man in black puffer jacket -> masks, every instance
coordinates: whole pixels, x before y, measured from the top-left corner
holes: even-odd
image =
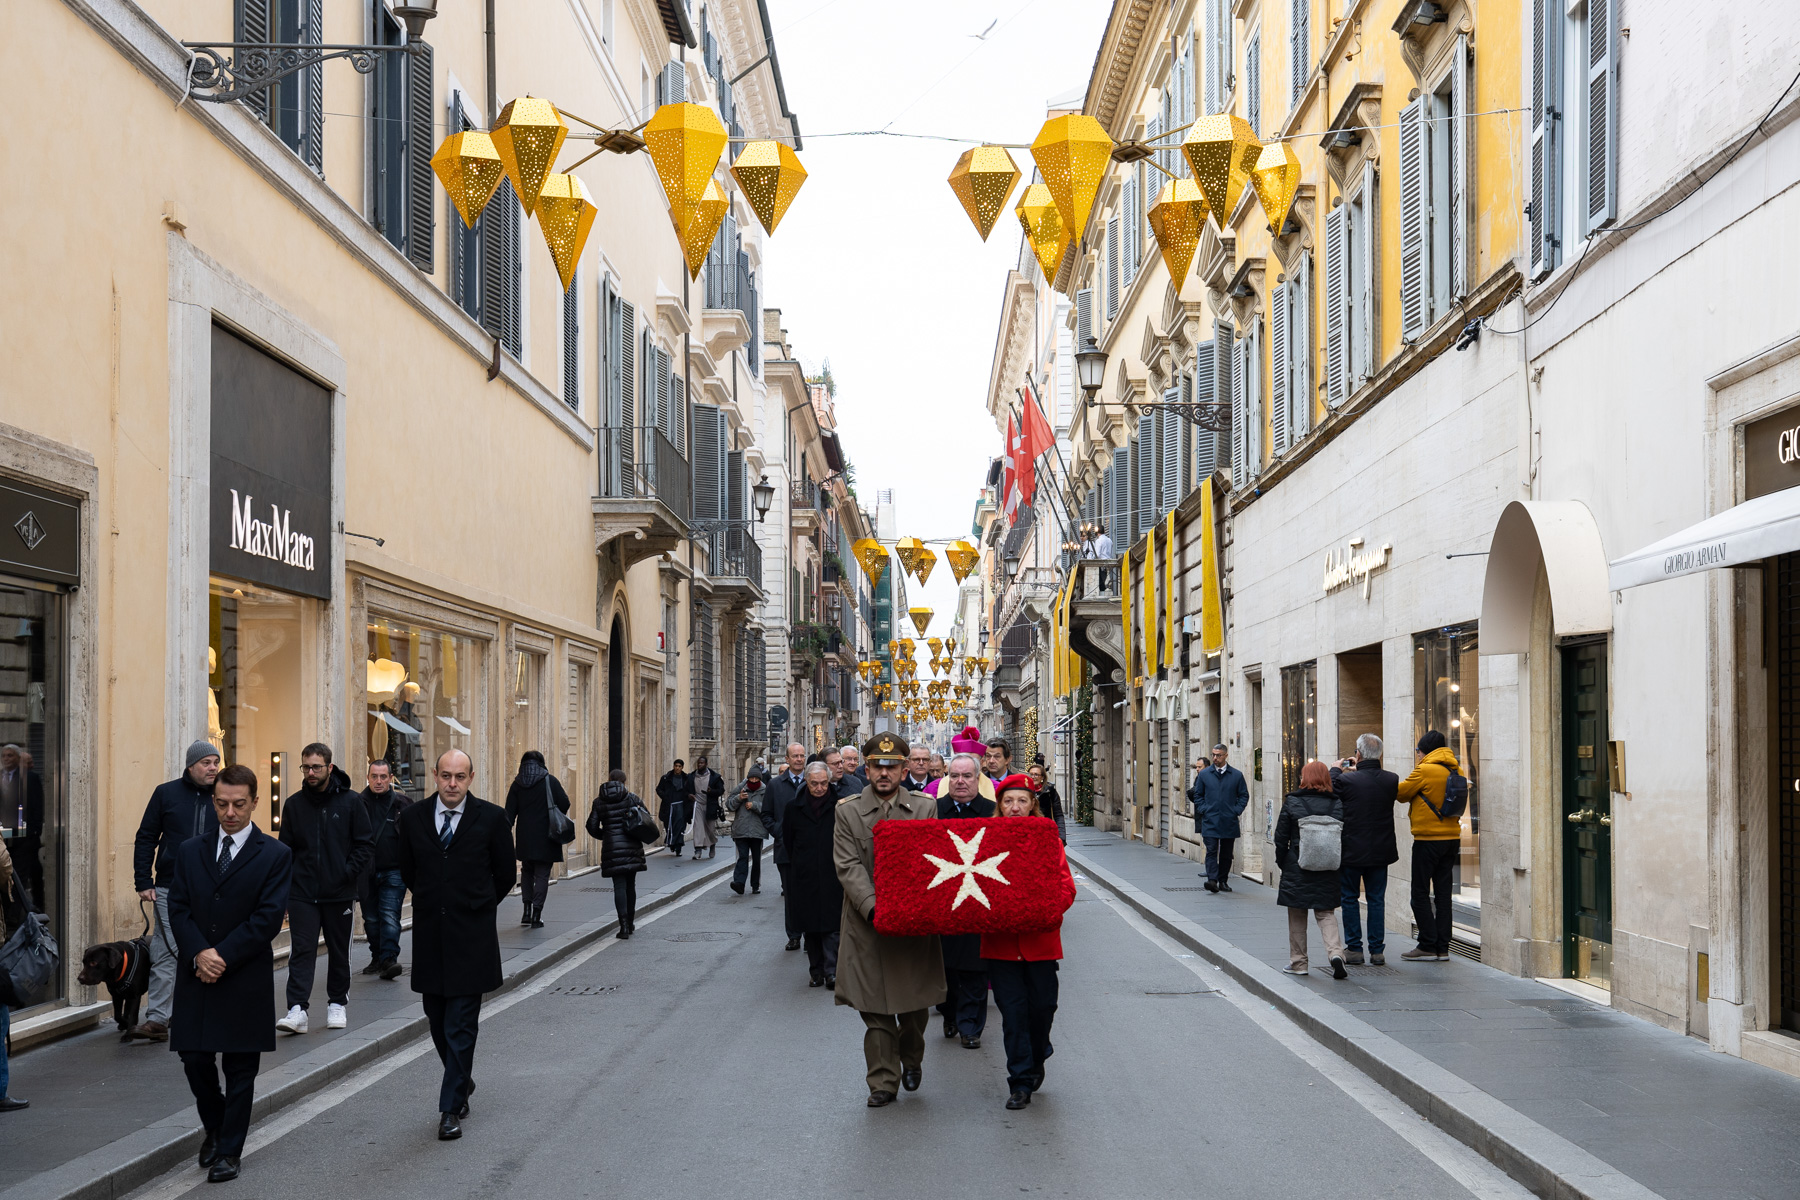
[[[322,931],[327,945],[328,1029],[346,1029],[353,908],[359,879],[373,857],[373,836],[367,807],[345,773],[332,765],[332,748],[316,741],[301,751],[302,787],[285,801],[281,814],[279,839],[293,852],[293,864],[289,903],[290,956],[287,989],[288,1014],[277,1022],[277,1030],[295,1034],[308,1032],[307,1011],[314,980],[318,940]]]
[[[1399,776],[1381,767],[1382,741],[1372,733],[1357,737],[1355,763],[1346,762],[1331,770],[1334,791],[1344,805],[1341,856],[1342,924],[1347,949],[1346,961],[1355,965],[1364,961],[1359,893],[1366,896],[1368,911],[1368,950],[1371,963],[1385,965],[1385,896],[1388,868],[1398,857],[1394,818]]]

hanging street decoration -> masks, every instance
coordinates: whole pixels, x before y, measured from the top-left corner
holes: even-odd
[[[767,233],[772,235],[807,176],[794,151],[784,143],[771,139],[751,142],[745,146],[729,171],[743,191],[748,203]]]
[[[1287,140],[1270,143],[1262,148],[1251,175],[1251,183],[1274,233],[1280,235],[1297,191],[1301,176],[1301,163]]]
[[[915,554],[914,574],[921,585],[926,583],[929,575],[937,562],[937,556],[935,552],[922,545]]]
[[[868,578],[872,590],[878,587],[888,566],[888,552],[876,538],[862,538],[852,544],[852,553]],[[889,655],[894,653],[897,647],[895,642],[889,641]]]
[[[568,128],[554,104],[547,100],[527,96],[512,100],[502,109],[491,135],[498,156],[527,216],[534,215],[538,199],[568,132]]]
[[[1165,185],[1155,204],[1149,210],[1147,216],[1165,264],[1178,289],[1185,280],[1195,253],[1208,210],[1206,199],[1193,179],[1171,180]]]
[[[467,228],[472,228],[504,177],[505,170],[492,138],[487,132],[469,130],[449,135],[430,159],[432,168]]]
[[[1071,114],[1048,119],[1031,145],[1032,156],[1054,200],[1066,228],[1076,233],[1083,229],[1111,159],[1114,143],[1096,118],[1082,114]]]
[[[959,584],[963,582],[979,561],[979,553],[975,547],[965,539],[960,539],[950,543],[945,550],[945,555],[955,579]]]
[[[1257,166],[1262,148],[1248,122],[1235,114],[1226,112],[1203,117],[1193,123],[1181,148],[1216,220],[1228,220],[1246,183]]]
[[[709,251],[729,209],[729,200],[716,180],[708,179],[702,199],[694,206],[685,228],[681,232],[683,253],[691,278],[696,280],[704,266]]]
[[[1073,239],[1046,183],[1033,183],[1025,190],[1015,211],[1046,279],[1054,282],[1063,257]]]
[[[538,217],[541,228],[565,292],[570,288],[580,256],[598,211],[586,187],[577,176],[554,172],[547,176],[538,203]]]
[[[933,610],[928,607],[913,607],[908,610],[908,614],[921,637],[925,634],[933,616]]]
[[[948,177],[948,184],[985,242],[1022,174],[1009,152],[1002,146],[984,145],[965,150]]]
[[[662,105],[643,128],[643,138],[663,186],[674,226],[685,239],[688,225],[700,204],[707,199],[712,177],[728,143],[728,133],[713,110],[697,103],[685,102]]]
[[[898,558],[904,571],[909,574],[917,574],[919,552],[924,549],[922,541],[915,537],[903,537],[895,543],[895,554]]]

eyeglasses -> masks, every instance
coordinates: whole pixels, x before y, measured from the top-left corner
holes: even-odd
[[[311,774],[328,772],[330,768],[330,764],[302,764],[302,770],[304,774]]]

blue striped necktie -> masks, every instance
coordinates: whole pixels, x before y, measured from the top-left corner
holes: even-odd
[[[443,848],[447,850],[453,837],[453,813],[447,810],[443,815],[443,821],[440,833],[440,841]]]

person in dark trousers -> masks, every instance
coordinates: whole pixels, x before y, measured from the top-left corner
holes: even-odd
[[[787,897],[790,858],[782,833],[786,810],[805,789],[803,769],[815,761],[823,765],[823,759],[817,755],[810,759],[800,743],[790,743],[785,750],[785,769],[771,778],[765,778],[765,815],[773,836],[772,858],[782,881],[782,896]],[[786,950],[793,951],[801,948],[801,930],[795,925],[791,908],[785,915]],[[841,798],[840,784],[833,775],[831,785],[834,796]]]
[[[43,875],[40,855],[45,814],[43,779],[31,766],[31,756],[15,743],[0,747],[0,826],[10,826],[16,831],[10,848],[15,873],[35,910],[42,913],[44,905]]]
[[[616,936],[621,940],[628,940],[635,931],[636,875],[646,869],[645,847],[626,827],[627,814],[642,805],[641,800],[625,786],[626,774],[622,769],[614,769],[599,790],[590,812],[588,828],[600,843],[602,876],[612,881],[619,930]]]
[[[1409,804],[1413,841],[1411,859],[1411,900],[1419,936],[1419,945],[1400,956],[1408,961],[1448,961],[1453,918],[1451,893],[1454,868],[1459,854],[1462,832],[1460,818],[1441,816],[1449,775],[1460,767],[1442,732],[1431,729],[1420,740],[1417,746],[1418,761],[1413,771],[1397,787],[1397,802]]]
[[[685,831],[693,797],[693,781],[684,770],[684,759],[675,759],[671,770],[659,779],[654,791],[659,800],[658,817],[665,831],[665,844],[672,855],[679,861],[683,847]]]
[[[1239,818],[1247,806],[1249,798],[1247,783],[1241,771],[1228,764],[1228,748],[1220,743],[1212,748],[1211,762],[1196,762],[1196,777],[1188,792],[1193,809],[1196,828],[1203,840],[1206,853],[1204,876],[1206,890],[1214,893],[1231,891],[1230,876],[1236,839],[1241,835]]]
[[[967,1049],[979,1049],[987,1018],[988,978],[982,958],[980,934],[943,935],[941,939],[946,985],[945,999],[936,1008],[943,1018],[944,1038],[961,1037],[961,1045]],[[950,760],[946,786],[936,800],[936,817],[947,821],[993,817],[997,811],[995,803],[979,795],[978,786],[981,764],[972,754],[957,754]]]
[[[800,795],[784,807],[781,841],[788,853],[787,909],[790,926],[801,931],[808,960],[810,986],[836,988],[837,954],[843,894],[833,859],[833,844],[837,798],[831,784],[829,769],[819,762],[805,767],[805,785]]]
[[[169,925],[167,895],[176,851],[188,838],[212,834],[218,827],[212,800],[213,785],[221,766],[220,751],[208,741],[196,741],[187,748],[182,775],[155,788],[134,839],[134,882],[140,899],[154,904],[155,926],[150,935],[151,974],[144,1020],[132,1031],[135,1037],[151,1041],[166,1041],[175,992],[176,951]]]
[[[289,1011],[275,1026],[282,1032],[301,1035],[309,1031],[308,1008],[314,981],[319,936],[323,933],[327,950],[327,1028],[346,1029],[348,992],[351,974],[350,943],[357,884],[373,857],[373,835],[366,806],[343,771],[333,765],[331,747],[315,741],[301,750],[302,787],[284,802],[279,839],[295,854],[288,915],[290,950],[286,996]]]
[[[403,973],[398,961],[401,915],[406,888],[399,872],[397,818],[411,800],[393,787],[392,764],[383,758],[370,762],[367,771],[367,785],[361,795],[373,837],[371,866],[365,874],[361,900],[365,933],[372,957],[363,974],[379,974],[383,980],[393,981]]]
[[[513,837],[520,864],[521,895],[523,907],[521,926],[543,928],[542,915],[553,865],[564,861],[563,846],[549,835],[549,805],[554,804],[565,816],[572,806],[563,786],[547,769],[543,756],[539,751],[529,750],[522,755],[517,775],[509,788],[504,807],[509,822],[513,827]]]
[[[762,843],[776,817],[770,811],[770,797],[759,770],[753,766],[742,786],[727,799],[726,808],[731,817],[730,832],[738,852],[730,886],[739,896],[744,895],[746,880],[753,894],[760,894]],[[795,942],[790,915],[788,921],[791,942]]]
[[[273,944],[288,905],[294,858],[289,847],[257,830],[252,820],[257,804],[258,778],[249,767],[236,763],[218,772],[211,800],[216,819],[213,832],[186,840],[175,854],[168,903],[180,966],[169,1048],[179,1054],[206,1133],[197,1158],[212,1183],[236,1179],[251,1118],[260,1054],[275,1051],[275,989]]]
[[[1398,776],[1381,768],[1382,741],[1376,735],[1367,733],[1357,737],[1355,761],[1347,760],[1331,772],[1334,790],[1345,808],[1340,875],[1343,930],[1346,944],[1346,961],[1352,965],[1365,962],[1359,896],[1367,896],[1369,962],[1385,966],[1385,895],[1389,865],[1398,860],[1393,808],[1397,800]]]
[[[1038,813],[1052,820],[1057,826],[1060,840],[1067,845],[1066,820],[1060,796],[1054,785],[1048,780],[1047,769],[1042,763],[1034,763],[1027,771],[1037,788],[1036,802]]]
[[[1028,934],[979,934],[980,951],[1000,1014],[1007,1061],[1009,1096],[1005,1108],[1016,1111],[1029,1105],[1032,1095],[1044,1085],[1046,1059],[1055,1052],[1049,1037],[1059,997],[1058,965],[1063,953],[1059,918],[1053,927]],[[1029,776],[1012,775],[998,785],[1000,817],[1045,816],[1039,807]],[[1072,896],[1075,887],[1064,859],[1062,881]]]
[[[26,917],[26,899],[21,888],[15,886],[11,859],[4,842],[0,840],[0,946],[4,943],[15,923],[22,923]],[[10,1095],[9,1035],[10,1031],[10,1007],[0,1003],[0,1113],[18,1111],[29,1107],[29,1100]]]
[[[691,819],[689,841],[693,849],[694,861],[700,861],[704,849],[708,859],[716,857],[717,839],[716,822],[723,820],[723,805],[724,779],[718,772],[710,769],[708,757],[701,755],[696,758],[695,769],[690,776],[694,812]]]
[[[400,817],[401,873],[414,898],[412,988],[419,993],[444,1070],[438,1101],[440,1141],[460,1138],[473,1091],[472,1066],[478,1035],[482,995],[498,988],[503,981],[497,926],[497,907],[516,882],[515,850],[503,809],[469,793],[473,767],[466,753],[453,749],[440,755],[435,765],[436,794],[410,807]]]
[[[1340,901],[1341,883],[1338,869],[1312,870],[1299,867],[1301,820],[1310,817],[1328,817],[1343,822],[1343,802],[1335,795],[1330,774],[1324,763],[1314,760],[1304,765],[1297,790],[1285,797],[1273,838],[1280,878],[1277,903],[1288,910],[1290,964],[1282,970],[1289,974],[1308,975],[1306,918],[1309,909],[1315,916],[1334,979],[1347,979],[1344,963],[1344,949],[1336,911]]]

